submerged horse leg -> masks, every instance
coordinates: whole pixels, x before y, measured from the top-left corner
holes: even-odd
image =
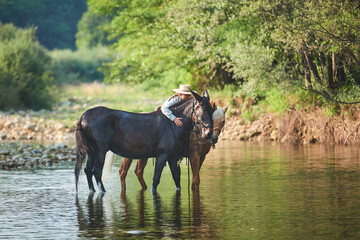
[[[163,155],[158,156],[156,160],[154,172],[153,181],[152,189],[151,190],[153,194],[155,194],[157,190],[157,187],[160,182],[160,178],[164,167],[165,167],[167,156],[166,154],[161,154]]]
[[[101,152],[99,152],[96,156],[94,163],[93,172],[94,175],[97,183],[99,187],[101,192],[105,193],[106,192],[102,181],[102,170],[104,165],[106,152],[105,153]]]
[[[192,190],[194,191],[198,191],[199,189],[200,182],[200,178],[199,174],[201,165],[200,160],[200,155],[197,153],[193,153],[191,154],[190,155],[190,161],[192,173]]]
[[[127,175],[128,170],[130,167],[133,159],[128,158],[124,158],[123,162],[120,169],[119,168],[119,172],[120,178],[122,191],[125,191],[126,189],[126,184],[125,180]]]
[[[169,165],[172,175],[174,181],[176,186],[176,191],[180,191],[180,178],[181,174],[180,167],[178,164],[178,158],[173,158],[175,159],[171,159],[168,161]]]
[[[142,191],[143,190],[147,189],[147,186],[145,182],[143,177],[144,171],[144,169],[147,163],[148,159],[139,159],[137,163],[136,167],[134,171],[137,176],[140,183],[142,187]]]
[[[93,171],[92,171],[94,164],[94,153],[90,153],[89,155],[88,153],[88,157],[87,161],[86,166],[84,169],[84,171],[86,175],[88,183],[89,189],[91,192],[95,192],[95,189],[92,181]]]

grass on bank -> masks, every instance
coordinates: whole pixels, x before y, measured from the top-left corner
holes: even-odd
[[[57,91],[57,103],[52,111],[47,112],[47,118],[59,121],[69,127],[73,125],[87,109],[97,106],[105,106],[110,108],[133,112],[149,112],[154,111],[155,107],[159,106],[169,97],[174,93],[171,88],[166,90],[160,89],[150,89],[145,85],[139,84],[130,86],[125,84],[111,84],[109,85],[97,82],[91,83],[84,83],[77,85],[62,85]],[[229,104],[228,116],[236,114],[237,104],[240,102],[235,100],[237,88],[232,87],[227,87],[222,91],[211,89],[208,90],[212,102],[216,102],[219,106],[224,107]],[[196,89],[201,96],[204,91]]]
[[[160,94],[151,90],[146,91],[143,86],[139,85],[129,86],[131,85],[115,84],[108,85],[94,81],[93,83],[83,83],[79,85],[64,85],[57,91],[58,98],[57,103],[52,112],[53,116],[49,116],[49,118],[55,118],[67,126],[73,126],[74,124],[87,109],[98,106],[105,106],[109,108],[117,109],[132,112],[149,112],[153,111],[155,107],[161,105],[171,93],[166,93]]]

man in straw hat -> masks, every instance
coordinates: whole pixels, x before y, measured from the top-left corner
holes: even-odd
[[[170,109],[171,106],[183,100],[191,97],[190,86],[191,85],[183,84],[181,85],[180,85],[178,89],[173,89],[174,92],[176,92],[176,94],[172,96],[162,104],[161,109],[162,113],[166,116],[172,121],[179,127],[181,127],[183,124],[181,120],[182,120],[182,118],[174,116],[171,110]]]

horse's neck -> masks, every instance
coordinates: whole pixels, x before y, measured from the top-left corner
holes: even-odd
[[[183,114],[188,117],[191,118],[191,116],[192,112],[195,99],[191,99],[187,101],[182,104],[176,105],[173,109],[178,112]]]

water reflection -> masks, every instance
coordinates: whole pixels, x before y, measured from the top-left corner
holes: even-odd
[[[191,196],[187,195],[183,198],[181,193],[175,191],[170,202],[164,200],[160,193],[149,197],[153,198],[148,200],[143,191],[139,191],[137,195],[136,202],[130,200],[125,194],[121,194],[119,199],[120,207],[119,209],[114,208],[117,200],[112,198],[110,194],[89,194],[86,202],[82,203],[80,199],[76,197],[77,218],[79,229],[79,233],[78,237],[85,238],[91,237],[108,239],[128,237],[141,238],[202,238],[217,238],[216,233],[211,231],[213,228],[210,223],[211,221],[202,204],[200,194],[196,193]]]
[[[31,239],[35,238],[50,239],[122,239],[126,238],[141,239],[165,238],[172,239],[345,239],[357,239],[360,235],[360,155],[357,147],[326,146],[314,145],[305,146],[282,144],[238,143],[219,144],[208,156],[201,171],[201,183],[199,192],[187,192],[187,167],[182,165],[181,192],[176,192],[169,168],[164,169],[157,195],[152,195],[150,190],[142,191],[135,174],[128,174],[126,193],[121,191],[117,168],[122,164],[119,159],[105,184],[108,191],[106,194],[89,194],[85,175],[80,175],[79,194],[75,194],[73,164],[66,163],[56,166],[10,171],[0,171],[0,239]],[[144,179],[150,184],[154,167],[150,163],[145,170]]]

